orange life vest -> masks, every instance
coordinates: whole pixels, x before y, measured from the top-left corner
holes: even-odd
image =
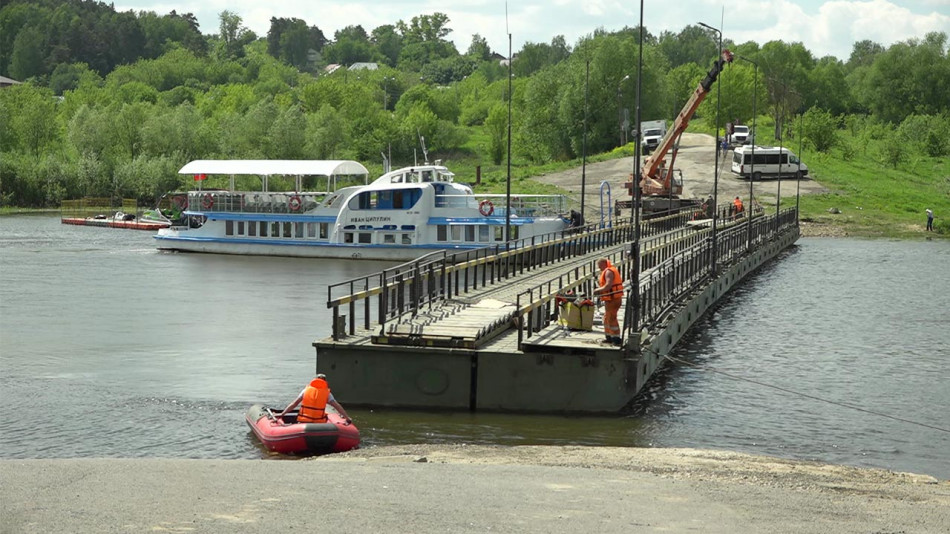
[[[743,211],[743,204],[741,200],[737,198],[734,202],[735,210],[736,214]]]
[[[618,269],[609,262],[607,268],[600,274],[599,282],[600,286],[604,286],[606,283],[606,275],[608,271],[613,272],[613,282],[612,286],[606,289],[605,293],[600,295],[600,297],[603,302],[622,299],[623,284],[621,276]]]
[[[324,379],[316,378],[310,382],[304,393],[297,420],[300,423],[327,423],[326,406],[330,394],[330,390],[327,383]]]

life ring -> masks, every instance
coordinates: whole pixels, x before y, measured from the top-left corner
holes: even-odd
[[[202,198],[201,203],[203,209],[209,210],[213,207],[214,203],[214,199],[210,193],[206,193]]]
[[[290,197],[288,202],[288,206],[291,211],[296,212],[301,209],[302,203],[300,196],[296,195]]]
[[[494,207],[491,201],[486,199],[479,203],[479,212],[484,216],[489,216],[494,212]]]

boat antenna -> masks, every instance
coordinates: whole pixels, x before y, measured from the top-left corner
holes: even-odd
[[[423,152],[424,160],[424,165],[428,165],[429,163],[427,149],[426,150],[424,135],[423,137],[417,129],[417,133],[419,137],[422,151]]]
[[[390,172],[390,164],[389,160],[384,152],[381,152],[381,154],[383,162],[383,172],[384,174]]]

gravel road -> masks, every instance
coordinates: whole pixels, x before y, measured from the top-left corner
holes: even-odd
[[[673,167],[682,171],[684,182],[684,198],[702,198],[712,194],[715,183],[714,170],[716,156],[714,138],[705,134],[685,133],[682,137],[678,154]],[[601,212],[601,183],[607,181],[613,200],[630,198],[622,184],[629,180],[633,169],[634,157],[628,157],[609,161],[587,164],[586,169],[584,203],[588,222],[593,222]],[[724,204],[736,196],[741,196],[746,203],[749,196],[749,182],[730,172],[732,152],[728,150],[724,155],[720,153],[719,203]],[[575,169],[534,177],[537,181],[558,186],[575,194],[579,202],[582,186],[582,168]],[[753,194],[762,204],[774,206],[779,188],[779,181],[775,179],[753,182]],[[791,178],[781,180],[781,194],[783,201],[794,200],[796,193],[796,179]],[[800,182],[801,194],[811,194],[829,191],[816,181],[806,179]],[[604,205],[609,205],[605,198]]]

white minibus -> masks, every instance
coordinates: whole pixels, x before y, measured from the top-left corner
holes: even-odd
[[[754,180],[760,180],[763,176],[776,177],[780,174],[784,177],[791,178],[795,177],[802,178],[806,176],[808,172],[807,166],[800,162],[799,158],[787,148],[756,146],[742,146],[735,149],[731,168],[732,172],[746,178],[750,177]]]

